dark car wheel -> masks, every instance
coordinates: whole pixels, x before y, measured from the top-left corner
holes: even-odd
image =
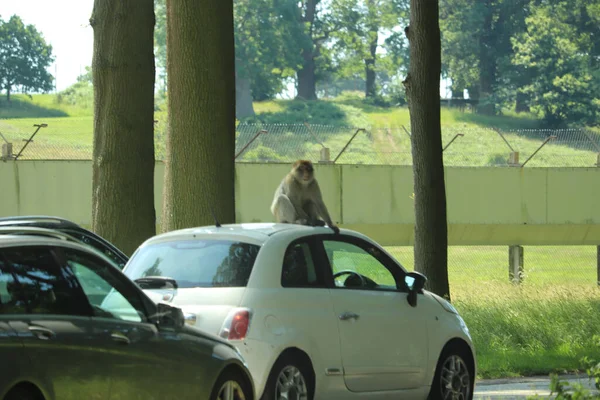
[[[474,384],[473,369],[469,362],[469,358],[463,349],[457,346],[448,346],[442,353],[438,362],[434,378],[429,395],[428,400],[471,400],[473,397],[473,390]]]
[[[8,392],[5,396],[3,400],[43,400],[43,398],[40,394],[35,387],[31,387],[20,385],[15,387]]]
[[[264,392],[261,400],[277,400],[281,399],[294,400],[313,400],[314,396],[314,380],[311,367],[302,357],[294,356],[290,353],[281,357],[275,364],[272,369],[266,384]]]
[[[229,369],[221,374],[214,387],[210,399],[213,400],[249,400],[253,399],[253,393],[251,393],[251,386],[240,371],[233,369]]]

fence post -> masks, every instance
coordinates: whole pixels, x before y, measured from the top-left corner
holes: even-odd
[[[4,161],[8,160],[13,158],[13,154],[12,150],[13,148],[13,144],[9,142],[2,144],[2,148],[1,159]]]
[[[509,156],[509,158],[508,162],[509,166],[520,166],[519,159],[519,152],[515,151],[512,151]]]
[[[331,163],[330,154],[330,149],[326,147],[322,147],[320,151],[320,158],[319,163]]]
[[[509,248],[509,279],[512,283],[519,284],[523,281],[524,263],[524,251],[522,246],[518,245],[510,245]]]

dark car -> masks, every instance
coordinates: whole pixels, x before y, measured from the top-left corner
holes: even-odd
[[[56,230],[71,236],[83,243],[91,246],[107,256],[121,269],[123,269],[129,258],[121,251],[111,243],[98,235],[88,230],[69,220],[54,216],[32,215],[34,216],[22,216],[6,217],[0,218],[0,227],[35,227]]]
[[[22,232],[0,227],[0,400],[157,399],[255,400],[253,380],[239,351],[225,340],[189,326],[181,309],[164,304],[156,304],[132,282],[103,254],[63,233],[43,228],[24,227]]]

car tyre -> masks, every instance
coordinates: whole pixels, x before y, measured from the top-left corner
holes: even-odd
[[[277,400],[281,398],[292,400],[313,400],[315,388],[314,377],[310,363],[305,360],[304,357],[295,355],[291,353],[287,353],[280,357],[274,365],[268,377],[264,392],[260,400]]]
[[[252,387],[248,381],[240,371],[236,369],[230,368],[225,371],[217,380],[211,394],[210,400],[249,400],[253,399]]]
[[[440,357],[437,364],[436,370],[428,398],[428,400],[456,399],[467,400],[472,400],[474,384],[473,367],[469,362],[469,358],[464,349],[456,345],[452,345],[445,348]]]
[[[32,388],[25,386],[17,386],[10,390],[5,396],[3,400],[43,400],[39,393]]]

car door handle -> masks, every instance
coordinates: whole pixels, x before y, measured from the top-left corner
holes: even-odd
[[[339,315],[339,319],[344,321],[345,320],[355,319],[356,321],[359,317],[359,315],[355,313],[349,312],[345,312]]]
[[[52,338],[57,335],[53,332],[53,331],[47,328],[42,327],[38,326],[29,326],[28,328],[31,333],[32,333],[38,338],[42,340],[48,340]]]
[[[111,339],[116,342],[124,344],[129,344],[130,342],[129,338],[124,334],[121,332],[115,331],[111,333]]]

